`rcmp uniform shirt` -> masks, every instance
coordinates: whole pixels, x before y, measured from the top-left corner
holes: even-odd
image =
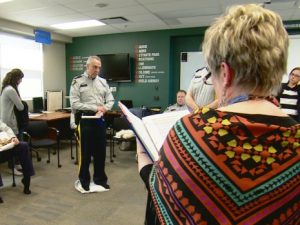
[[[203,80],[203,76],[206,74],[201,74],[202,70],[197,70],[194,76],[191,81],[190,85],[188,89],[188,92],[192,93],[193,98],[196,104],[200,107],[204,106],[209,104],[215,100],[215,93],[213,85],[206,85]]]
[[[182,105],[179,105],[176,103],[172,105],[166,108],[167,109],[163,112],[170,112],[175,111],[188,110],[188,108],[186,104]]]
[[[98,76],[94,79],[90,79],[85,71],[84,74],[74,77],[70,90],[70,101],[72,109],[77,111],[80,110],[89,110],[97,112],[97,106],[104,106],[107,110],[111,109],[114,103],[114,98],[105,79],[101,78]]]

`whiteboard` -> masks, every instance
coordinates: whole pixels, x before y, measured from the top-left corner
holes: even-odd
[[[183,52],[181,53],[180,64],[180,89],[187,90],[189,86],[191,80],[196,70],[202,67],[206,66],[202,52]],[[291,70],[295,67],[300,67],[300,61],[299,57],[300,49],[300,35],[289,35],[288,61],[287,62],[287,74],[284,75],[283,78],[282,82],[286,83],[288,80],[288,75]],[[185,59],[183,60],[182,54],[183,54],[186,53],[186,61]]]
[[[52,111],[61,110],[63,107],[63,91],[61,90],[57,91],[46,91],[47,107],[47,111]]]
[[[288,75],[291,70],[296,67],[300,67],[300,61],[299,57],[300,49],[300,35],[290,35],[289,38],[289,44],[288,55],[287,70],[287,74],[284,76],[283,81],[285,84],[288,80]]]
[[[194,75],[197,69],[198,70],[200,68],[205,66],[205,64],[204,57],[202,52],[183,52],[181,53],[180,70],[180,89],[186,90],[187,91],[190,84],[190,82]],[[187,54],[184,56],[183,58],[183,54]]]

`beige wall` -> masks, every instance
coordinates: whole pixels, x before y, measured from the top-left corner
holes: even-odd
[[[44,75],[43,79],[44,87],[44,91],[49,90],[63,90],[64,96],[66,92],[66,65],[65,44],[61,43],[54,42],[50,45],[44,45],[43,47],[44,63]]]

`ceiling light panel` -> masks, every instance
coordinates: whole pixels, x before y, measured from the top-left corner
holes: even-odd
[[[10,2],[14,0],[12,0],[0,0],[0,4]]]
[[[101,26],[105,25],[105,24],[97,20],[86,20],[84,21],[80,21],[65,23],[51,25],[51,27],[53,27],[59,29],[66,30],[73,29],[77,29],[90,27]]]

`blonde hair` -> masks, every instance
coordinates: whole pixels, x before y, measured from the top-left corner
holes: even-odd
[[[286,71],[287,64],[288,42],[288,35],[284,27],[281,19],[279,15],[256,4],[250,4],[246,5],[240,5],[229,8],[226,15],[219,17],[205,33],[203,44],[203,50],[206,61],[214,75],[219,70],[221,62],[226,62],[233,71],[235,76],[233,85],[242,86],[244,91],[250,94],[257,93],[261,95],[269,95],[277,91],[281,83],[282,77]]]

